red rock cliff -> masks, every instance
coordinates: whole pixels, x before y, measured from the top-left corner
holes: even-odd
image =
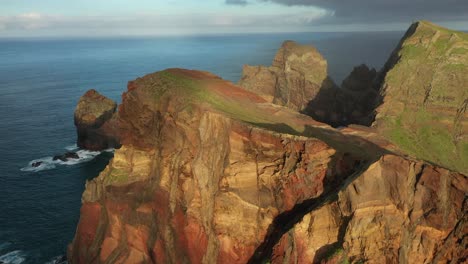
[[[403,158],[400,150],[366,128],[350,128],[338,130],[282,107],[267,103],[265,99],[205,72],[172,69],[146,76],[130,82],[115,116],[121,147],[107,167],[97,178],[88,182],[82,200],[81,217],[68,255],[70,263],[244,263],[248,262],[305,263],[346,259],[356,262],[363,260],[371,263],[460,260],[467,256],[461,247],[466,244],[465,198],[468,184],[464,175]]]

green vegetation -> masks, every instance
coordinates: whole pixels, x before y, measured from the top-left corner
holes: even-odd
[[[468,51],[468,49],[467,49],[463,47],[460,47],[452,49],[451,54],[456,55],[463,55],[467,53]]]
[[[387,137],[393,142],[409,154],[416,157],[460,171],[466,170],[466,153],[462,147],[459,151],[453,141],[452,136],[448,130],[440,125],[437,121],[438,117],[430,114],[423,110],[417,112],[405,111],[397,118],[392,120],[387,118],[387,122],[392,123],[391,128],[387,133]]]
[[[327,252],[326,252],[323,258],[323,259],[328,260],[334,259],[338,259],[339,260],[335,263],[344,264],[348,264],[350,263],[343,248],[339,246],[334,246]]]
[[[118,169],[111,167],[109,174],[105,177],[104,176],[105,182],[105,184],[112,184],[127,183],[128,179],[128,172]]]
[[[404,40],[399,55],[399,60],[387,74],[385,78],[386,93],[387,99],[382,106],[380,123],[384,129],[383,133],[392,142],[410,155],[456,171],[468,172],[468,156],[465,147],[468,142],[464,141],[457,142],[453,137],[455,124],[454,123],[456,111],[467,97],[465,86],[468,81],[468,61],[466,45],[468,44],[468,34],[443,28],[422,20],[418,25],[415,32]]]
[[[234,100],[226,96],[221,95],[206,87],[202,80],[198,80],[192,79],[181,74],[175,74],[168,71],[164,71],[158,74],[160,74],[166,82],[166,87],[171,87],[171,93],[180,93],[184,95],[184,97],[189,98],[187,105],[195,101],[206,103],[216,110],[222,112],[235,119],[254,124],[270,124],[271,128],[275,128],[274,124],[277,124],[280,120],[258,109],[256,105],[249,102],[243,102],[240,100]],[[302,133],[303,128],[297,127],[293,130],[298,134]],[[163,94],[158,92],[158,99]],[[165,94],[169,89],[165,88],[164,91]],[[273,131],[283,132],[281,129]]]
[[[408,59],[414,59],[418,58],[425,53],[425,49],[422,47],[415,45],[408,45],[404,46],[401,52],[402,56],[403,56]]]

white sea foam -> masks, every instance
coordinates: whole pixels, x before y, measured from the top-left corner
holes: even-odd
[[[66,146],[65,149],[69,151],[73,151],[78,149],[78,148],[77,144],[73,144],[73,145]]]
[[[101,151],[93,151],[81,149],[79,151],[75,144],[72,146],[68,146],[65,148],[69,151],[75,151],[79,158],[75,159],[71,158],[66,161],[59,160],[53,160],[53,157],[46,157],[30,161],[27,166],[21,169],[21,171],[36,172],[46,170],[54,169],[58,165],[63,165],[70,166],[90,161],[103,152],[113,153],[115,149],[111,148]],[[40,162],[39,166],[34,167],[33,164]]]
[[[15,251],[10,252],[1,256],[0,257],[0,262],[8,264],[20,264],[25,262],[26,255],[23,251],[19,250],[15,250]]]
[[[64,259],[66,259],[65,256],[61,255],[63,256],[57,256],[55,257],[50,261],[44,264],[65,264],[69,263]]]
[[[53,157],[43,157],[45,158],[36,159],[29,162],[28,166],[21,168],[21,171],[35,172],[52,169],[56,167],[55,165],[56,161],[53,161]],[[40,165],[35,167],[32,165],[35,163],[37,163],[40,162]]]

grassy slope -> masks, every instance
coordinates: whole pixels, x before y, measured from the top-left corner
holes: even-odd
[[[467,99],[468,55],[468,34],[449,30],[427,22],[420,22],[416,30],[410,37],[403,41],[402,46],[398,54],[400,58],[397,64],[388,72],[384,83],[387,87],[387,95],[390,99],[385,107],[382,120],[385,124],[384,134],[390,140],[412,156],[438,164],[451,169],[463,172],[468,172],[468,143],[466,139],[454,140],[454,114],[459,106]],[[428,89],[431,89],[426,108],[422,103]],[[441,110],[440,112],[433,109],[446,109],[451,108],[452,115]],[[403,107],[396,111],[390,108]],[[461,132],[466,134],[466,130]]]
[[[145,99],[156,101],[164,101],[164,97],[176,98],[181,102],[180,107],[189,110],[194,105],[201,105],[234,119],[260,127],[274,132],[316,138],[325,142],[339,151],[351,153],[368,160],[376,160],[384,153],[398,150],[390,147],[386,149],[388,142],[381,142],[379,137],[374,133],[369,133],[365,131],[353,131],[349,133],[337,130],[325,124],[317,122],[308,117],[286,108],[267,103],[255,94],[242,89],[226,81],[200,72],[177,69],[170,69],[140,78],[138,86],[144,89]],[[201,75],[196,77],[192,75]]]

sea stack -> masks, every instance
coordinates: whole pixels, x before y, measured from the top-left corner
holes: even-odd
[[[118,129],[116,125],[114,113],[115,113],[117,105],[114,101],[102,95],[93,89],[91,89],[84,94],[80,99],[75,110],[74,119],[78,137],[77,142],[78,147],[91,150],[102,150],[119,146],[118,133]]]
[[[322,87],[326,87],[335,85],[328,79],[327,70],[327,62],[319,52],[313,46],[301,45],[293,41],[285,41],[277,52],[271,67],[244,65],[241,79],[238,84],[246,89],[259,94],[269,102],[288,107],[296,111],[300,111],[305,109],[309,101],[314,98]]]

